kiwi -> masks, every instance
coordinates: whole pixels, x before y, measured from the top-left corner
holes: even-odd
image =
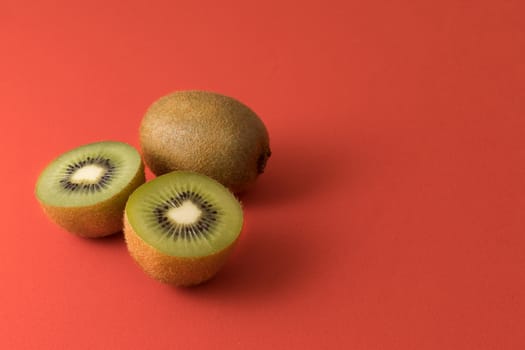
[[[238,238],[243,227],[243,215],[241,205],[229,190],[216,181],[204,175],[191,172],[176,171],[156,178],[142,185],[131,194],[125,208],[124,233],[129,253],[143,270],[153,278],[162,282],[183,286],[199,284],[213,277],[221,268]]]
[[[50,163],[40,175],[36,183],[35,194],[44,211],[51,220],[69,232],[86,237],[102,237],[122,230],[123,226],[122,217],[126,202],[131,192],[145,181],[144,166],[137,150],[130,145],[120,142],[107,141],[88,144],[74,149],[63,154]]]
[[[247,189],[265,169],[266,163],[271,154],[268,133],[261,119],[249,108],[235,99],[215,93],[203,91],[179,91],[160,98],[150,106],[142,120],[140,127],[140,142],[145,162],[156,176],[177,170],[198,172],[213,178],[237,193]]]

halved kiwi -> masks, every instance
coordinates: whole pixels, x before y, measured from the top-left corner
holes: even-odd
[[[145,181],[144,168],[141,158],[136,149],[129,145],[121,142],[105,141],[85,145],[64,153],[49,164],[38,178],[35,190],[35,194],[44,211],[51,220],[68,231],[86,237],[100,237],[121,231],[123,226],[122,217],[125,204],[131,192]]]
[[[202,174],[176,171],[161,176],[137,188],[129,198],[125,208],[124,231],[128,249],[131,255],[146,273],[159,281],[183,286],[199,284],[213,277],[221,268],[240,234],[243,223],[243,212],[240,204],[231,192],[218,182]]]

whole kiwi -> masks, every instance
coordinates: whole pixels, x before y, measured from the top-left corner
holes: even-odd
[[[238,194],[248,188],[264,170],[268,159],[271,154],[267,129],[259,117],[248,107],[234,98],[212,92],[211,91],[178,91],[160,98],[151,105],[142,120],[140,128],[140,141],[144,159],[146,163],[155,175],[160,175],[177,170],[191,171],[208,175]]]

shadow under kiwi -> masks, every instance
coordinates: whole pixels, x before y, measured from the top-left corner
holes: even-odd
[[[105,236],[96,238],[82,237],[77,237],[84,241],[88,244],[95,244],[107,246],[114,246],[118,245],[125,244],[124,238],[123,231],[118,231],[118,232]]]
[[[237,246],[224,267],[214,278],[200,285],[182,288],[178,287],[171,287],[179,293],[189,297],[208,297],[219,298],[223,301],[239,302],[246,299],[259,298],[265,299],[282,297],[288,291],[293,292],[300,285],[309,279],[313,270],[317,270],[319,267],[312,250],[315,245],[310,242],[297,240],[298,233],[290,231],[293,225],[286,228],[276,222],[265,222],[249,227],[240,239]]]
[[[345,175],[340,172],[343,167],[341,163],[341,158],[337,151],[325,148],[319,149],[312,149],[284,146],[275,148],[267,164],[266,172],[262,173],[253,186],[237,196],[243,203],[247,205],[284,204],[305,199],[336,184],[336,179]]]

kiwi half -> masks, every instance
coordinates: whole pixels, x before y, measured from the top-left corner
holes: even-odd
[[[140,128],[140,142],[145,162],[156,176],[177,170],[198,172],[213,178],[237,193],[247,189],[265,169],[266,163],[271,154],[267,129],[262,121],[250,108],[233,98],[215,93],[203,91],[179,91],[160,98],[151,105],[142,120]]]
[[[144,168],[140,155],[133,146],[120,142],[107,141],[88,144],[77,148],[63,154],[50,163],[42,172],[36,183],[35,194],[44,211],[51,220],[68,231],[86,237],[101,237],[120,231],[123,227],[122,217],[126,202],[131,192],[145,181]]]
[[[131,255],[143,270],[152,277],[162,282],[185,286],[198,284],[212,278],[221,268],[239,236],[243,225],[243,215],[241,205],[229,190],[216,181],[204,175],[190,172],[172,172],[148,182],[136,189],[129,198],[125,209],[124,230],[127,247]]]

